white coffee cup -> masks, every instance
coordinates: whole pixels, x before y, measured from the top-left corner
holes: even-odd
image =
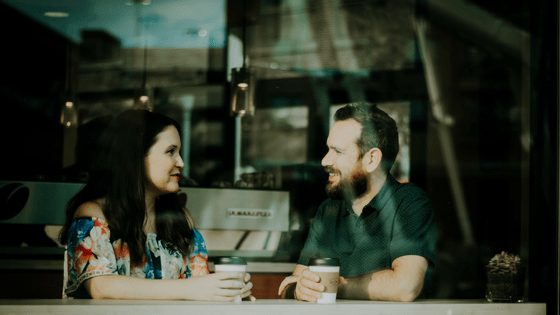
[[[336,297],[338,288],[338,280],[340,269],[340,264],[338,258],[315,258],[309,260],[309,270],[316,274],[321,278],[320,283],[325,286],[325,290],[321,294],[321,298],[317,299],[317,303],[333,303],[336,301]]]
[[[215,272],[227,272],[236,271],[242,273],[242,280],[244,281],[246,270],[246,266],[247,264],[245,259],[240,257],[221,257],[215,260],[214,266]],[[239,294],[233,302],[241,302],[241,297]]]

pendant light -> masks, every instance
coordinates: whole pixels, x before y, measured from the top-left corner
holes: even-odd
[[[243,63],[241,68],[232,68],[231,79],[231,109],[233,114],[238,116],[251,115],[254,113],[255,74],[254,76],[254,71],[247,66],[247,38],[246,40],[247,25],[246,0],[243,0],[243,22],[242,35]]]
[[[134,101],[134,108],[152,111],[153,109],[151,100],[147,86],[147,56],[148,52],[147,41],[144,37],[143,61],[142,72],[142,79],[140,88],[135,90]],[[142,27],[140,20],[141,16],[140,14],[141,6],[139,5],[149,5],[151,1],[139,0],[133,0],[133,2],[136,6],[136,19],[137,27],[136,29],[137,43],[140,47],[140,43],[139,39],[140,35],[140,30]]]
[[[234,162],[234,179],[233,184],[235,185],[241,178],[242,169],[241,164],[241,134],[242,136],[241,120],[243,116],[254,114],[254,110],[255,76],[253,71],[247,67],[247,41],[246,37],[247,29],[247,15],[246,0],[243,0],[243,21],[242,36],[243,62],[241,68],[232,68],[231,79],[231,110],[233,115],[235,115],[235,139]]]
[[[68,43],[67,48],[65,87],[62,97],[61,119],[60,122],[65,128],[76,127],[78,122],[78,116],[76,106],[75,96],[74,92],[73,75],[74,66],[72,60],[73,62],[73,47]]]
[[[136,91],[135,100],[135,109],[142,109],[151,111],[153,110],[152,105],[150,98],[149,91],[148,91],[146,82],[147,80],[147,45],[144,48],[144,56],[143,69],[141,87]]]
[[[76,103],[72,100],[67,100],[66,102],[65,100],[62,110],[61,119],[61,123],[64,127],[69,128],[77,125],[77,112],[75,104]]]

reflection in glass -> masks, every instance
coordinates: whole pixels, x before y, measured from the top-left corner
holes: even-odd
[[[153,109],[152,103],[151,103],[149,95],[148,90],[144,88],[143,88],[136,94],[138,94],[135,98],[135,102],[134,107],[135,109],[139,109],[152,111]]]
[[[245,146],[243,161],[245,165],[251,165],[260,170],[267,167],[265,166],[299,164],[307,162],[308,136],[308,127],[309,111],[307,106],[295,106],[297,107],[259,109],[251,119],[243,122],[243,142]]]
[[[232,94],[231,98],[232,112],[238,115],[244,116],[245,115],[253,115],[254,111],[255,78],[254,71],[246,67],[236,68],[232,69]]]
[[[61,120],[61,124],[66,127],[68,128],[72,126],[76,126],[77,122],[77,112],[73,101],[67,101],[63,107],[62,111]]]

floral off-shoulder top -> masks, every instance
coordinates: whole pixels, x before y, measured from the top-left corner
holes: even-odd
[[[207,262],[208,258],[206,246],[202,235],[194,228],[194,249],[187,259],[181,253],[165,246],[155,233],[147,233],[146,253],[141,264],[137,265],[131,264],[128,246],[117,235],[113,235],[106,221],[93,217],[82,217],[75,219],[70,228],[65,256],[64,271],[63,298],[67,299],[78,298],[92,298],[81,284],[86,280],[99,275],[122,275],[152,279],[182,279],[209,274]]]

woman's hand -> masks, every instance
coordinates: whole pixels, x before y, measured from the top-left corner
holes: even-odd
[[[252,297],[252,293],[250,290],[253,286],[252,282],[250,282],[250,279],[251,277],[249,273],[247,273],[246,272],[244,281],[246,284],[244,290],[244,291],[241,296],[241,298],[249,298],[249,300],[253,302],[257,300],[256,299],[253,295]]]
[[[244,279],[242,279],[242,272],[218,272],[213,274],[197,277],[193,277],[189,278],[188,285],[196,290],[195,296],[190,299],[208,301],[231,302],[235,300],[237,296],[241,296],[241,298],[249,297],[252,301],[255,299],[251,294],[252,283],[250,281],[250,276],[247,272]]]

